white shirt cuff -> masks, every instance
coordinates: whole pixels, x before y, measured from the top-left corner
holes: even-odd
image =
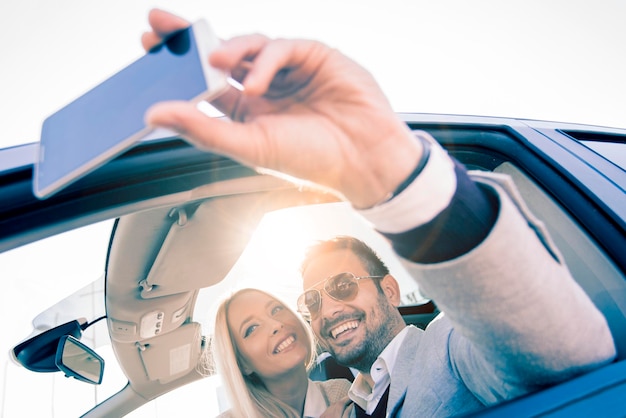
[[[428,134],[421,132],[420,136],[426,138],[431,144],[431,149],[429,159],[420,175],[402,192],[390,200],[374,207],[357,211],[372,224],[379,231],[385,233],[399,233],[411,230],[428,222],[440,213],[449,205],[456,190],[457,183],[453,161],[442,147]]]

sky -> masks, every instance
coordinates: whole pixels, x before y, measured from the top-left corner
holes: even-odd
[[[0,31],[3,38],[0,83],[1,147],[38,141],[41,125],[45,118],[141,56],[140,35],[148,29],[147,11],[154,6],[169,10],[191,20],[206,17],[221,38],[258,31],[272,37],[296,37],[317,39],[337,48],[360,63],[374,75],[397,111],[502,116],[582,123],[626,128],[626,54],[623,49],[626,44],[626,2],[619,0],[582,1],[578,0],[427,0],[318,0],[314,1],[282,0],[253,1],[249,0],[216,1],[206,0],[106,0],[23,0],[0,2]]]

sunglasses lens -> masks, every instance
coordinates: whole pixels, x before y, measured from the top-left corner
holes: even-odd
[[[301,314],[306,317],[310,319],[314,319],[319,312],[321,306],[320,293],[316,290],[309,290],[300,296],[298,300],[298,309]]]
[[[324,289],[329,296],[338,301],[349,301],[355,298],[358,292],[358,279],[351,273],[341,273],[331,277],[325,282]],[[299,297],[297,302],[298,306],[298,310],[302,316],[309,320],[315,319],[319,314],[321,307],[321,293],[317,290],[308,290]]]
[[[326,282],[325,289],[330,296],[336,300],[343,301],[349,301],[355,298],[358,292],[358,285],[356,277],[350,273],[342,273],[332,277]]]

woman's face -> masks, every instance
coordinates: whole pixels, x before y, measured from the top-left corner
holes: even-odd
[[[287,373],[300,369],[304,369],[310,353],[310,344],[307,333],[294,313],[277,300],[261,292],[251,290],[242,292],[236,296],[231,302],[227,313],[229,329],[240,354],[243,367],[243,373],[247,375],[254,372],[263,380],[278,378]]]

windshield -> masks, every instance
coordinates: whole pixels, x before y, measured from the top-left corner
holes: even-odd
[[[105,321],[101,321],[85,331],[82,341],[96,350],[104,358],[107,365],[102,385],[95,386],[64,378],[62,373],[35,373],[17,365],[10,358],[9,353],[14,345],[30,336],[77,318],[85,317],[89,322],[104,314],[104,293],[103,282],[105,262],[113,221],[105,221],[48,238],[0,254],[0,274],[3,290],[0,294],[0,319],[4,335],[0,342],[2,356],[0,371],[2,378],[2,416],[11,417],[25,416],[25,412],[32,416],[79,416],[93,406],[95,402],[101,402],[125,385],[126,380],[120,369],[115,367],[116,361],[112,351]],[[24,394],[36,393],[36,401],[25,404]]]

